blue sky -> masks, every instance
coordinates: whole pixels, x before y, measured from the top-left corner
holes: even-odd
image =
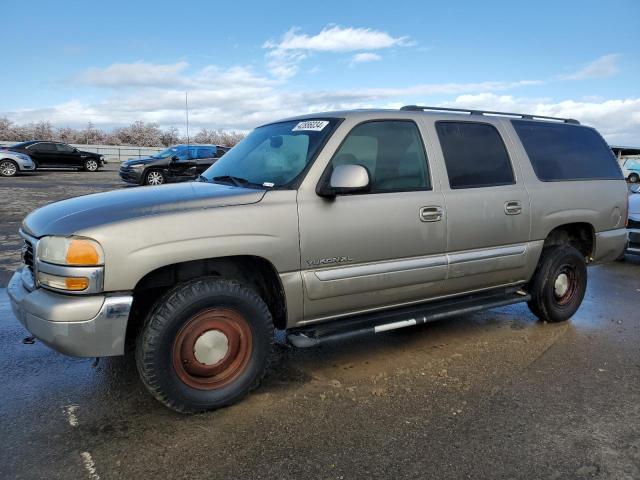
[[[219,2],[75,2],[22,2],[3,0],[1,7],[3,29],[0,113],[18,123],[47,120],[59,126],[81,126],[90,121],[106,128],[141,120],[182,128],[184,92],[189,90],[192,122],[197,127],[245,130],[283,116],[320,110],[359,107],[394,107],[409,103],[509,110],[574,117],[599,128],[611,142],[640,144],[640,1],[485,1],[431,2],[427,1]]]

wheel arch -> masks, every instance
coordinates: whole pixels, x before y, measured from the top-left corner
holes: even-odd
[[[127,333],[128,339],[136,336],[143,321],[155,302],[166,292],[178,284],[193,279],[208,276],[235,279],[243,282],[254,288],[263,299],[267,305],[273,318],[274,326],[279,329],[285,329],[287,322],[287,308],[284,288],[277,270],[271,262],[263,257],[247,255],[218,257],[180,262],[163,266],[149,272],[138,281],[133,291],[134,301],[132,307]]]
[[[543,248],[558,245],[568,244],[573,246],[581,252],[588,261],[595,252],[595,228],[590,222],[573,222],[559,225],[552,229],[545,237]]]

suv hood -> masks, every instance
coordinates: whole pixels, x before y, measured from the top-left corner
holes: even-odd
[[[71,235],[87,228],[144,216],[163,214],[173,212],[257,203],[264,197],[266,191],[216,184],[196,182],[189,182],[155,187],[139,187],[83,196],[57,202],[35,210],[24,219],[22,227],[25,232],[38,238],[45,235]]]
[[[130,166],[133,165],[150,163],[158,160],[162,160],[162,159],[149,156],[145,157],[138,158],[125,160],[122,165]]]

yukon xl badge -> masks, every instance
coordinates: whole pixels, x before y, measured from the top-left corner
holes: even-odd
[[[314,266],[327,265],[343,263],[354,261],[351,257],[347,256],[337,256],[335,257],[306,260],[307,265],[310,267]]]

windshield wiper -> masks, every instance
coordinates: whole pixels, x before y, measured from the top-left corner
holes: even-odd
[[[249,181],[243,178],[230,175],[220,175],[222,176],[217,176],[212,178],[212,181],[230,182],[237,187],[242,187],[244,183],[245,184],[249,184]]]
[[[240,177],[229,175],[222,175],[218,176],[212,178],[212,181],[225,182],[231,182],[234,186],[239,187],[256,186],[264,189],[264,185],[259,184]]]

